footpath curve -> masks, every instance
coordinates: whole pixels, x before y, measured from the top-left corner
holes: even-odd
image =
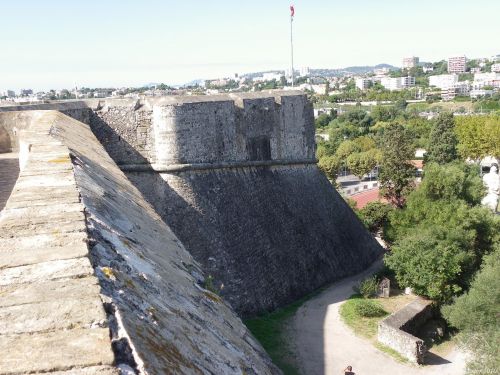
[[[381,265],[381,261],[377,261],[370,268],[359,274],[336,283],[306,303],[298,309],[290,324],[289,336],[302,374],[307,375],[339,375],[347,365],[351,365],[356,375],[377,375],[381,374],[402,375],[460,375],[464,373],[465,367],[464,355],[457,350],[450,353],[446,359],[441,359],[434,364],[421,367],[415,365],[399,363],[390,356],[378,350],[367,340],[356,336],[349,327],[344,324],[339,315],[339,306],[353,294],[352,287],[361,280],[376,271]]]

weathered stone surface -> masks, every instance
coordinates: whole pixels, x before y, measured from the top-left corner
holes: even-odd
[[[117,368],[109,366],[91,366],[93,367],[79,368],[74,368],[70,370],[66,371],[56,371],[48,373],[32,373],[32,375],[50,374],[51,375],[119,375],[119,371]]]
[[[114,357],[109,342],[109,330],[105,328],[97,328],[93,329],[82,329],[60,330],[55,332],[37,333],[26,335],[0,335],[0,374],[14,374],[34,372],[45,372],[61,370],[69,370],[74,367],[105,365],[113,365]]]
[[[92,298],[80,298],[77,294],[71,298],[67,295],[65,299],[53,300],[53,301],[20,305],[0,308],[0,335],[27,333],[46,331],[62,330],[78,328],[89,328],[97,326],[104,326],[106,323],[106,318],[100,298],[96,295]]]
[[[0,270],[0,285],[6,285],[14,283],[28,283],[39,282],[50,279],[69,278],[82,277],[93,274],[93,270],[88,259],[89,258],[78,258],[76,259],[58,260],[11,268],[7,268]]]
[[[126,172],[127,176],[153,206],[203,268],[214,277],[214,284],[237,311],[244,316],[250,316],[285,305],[326,284],[361,271],[381,255],[382,249],[365,229],[356,216],[315,165],[314,129],[312,107],[303,92],[274,92],[184,98],[173,97],[150,100],[137,113],[153,112],[151,117],[141,117],[140,124],[131,113],[132,107],[114,104],[114,100],[107,100],[104,107],[91,116],[91,128],[111,156]],[[149,127],[148,137],[139,137],[136,129]]]
[[[12,306],[61,300],[68,297],[72,298],[77,297],[83,299],[94,297],[99,295],[100,289],[96,278],[92,276],[87,277],[81,277],[74,279],[51,280],[39,282],[32,284],[12,284],[0,286],[0,307]]]
[[[39,223],[34,223],[28,222],[24,224],[17,222],[6,223],[6,225],[2,227],[2,232],[0,232],[0,239],[5,238],[14,238],[18,236],[26,236],[44,234],[58,234],[72,232],[82,232],[86,230],[85,222],[83,216],[78,214],[71,217],[66,217],[63,215],[54,219],[54,221],[50,221]]]
[[[143,193],[194,257],[202,264],[204,270],[214,277],[214,285],[239,313],[247,316],[274,309],[287,304],[326,284],[361,271],[373,262],[380,254],[380,247],[322,173],[313,165],[240,168],[230,170],[196,171],[169,174],[141,173],[128,172],[127,176]]]
[[[39,206],[49,206],[53,204],[65,204],[78,203],[80,200],[78,192],[73,184],[69,186],[61,187],[32,187],[28,190],[24,189],[18,189],[14,188],[11,194],[11,200],[10,198],[5,207],[10,209],[17,208]]]

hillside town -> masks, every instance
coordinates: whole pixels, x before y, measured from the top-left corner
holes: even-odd
[[[295,84],[292,88],[292,69],[256,73],[238,74],[228,77],[206,80],[199,80],[180,86],[171,86],[164,84],[148,84],[141,87],[101,88],[80,88],[76,85],[72,88],[44,91],[35,91],[31,89],[22,89],[16,92],[9,89],[0,92],[0,103],[33,103],[57,100],[119,97],[132,98],[172,95],[213,95],[229,92],[249,92],[280,88],[305,90],[313,95],[328,97],[336,102],[344,102],[365,100],[388,101],[395,97],[403,97],[408,100],[441,100],[446,101],[469,98],[473,100],[485,97],[491,97],[500,91],[500,55],[470,59],[465,56],[450,57],[445,60],[433,63],[423,62],[416,56],[402,58],[401,68],[385,64],[374,67],[354,67],[342,69],[314,69],[304,67],[294,71]]]

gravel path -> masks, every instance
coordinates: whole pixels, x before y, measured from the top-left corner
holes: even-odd
[[[357,282],[377,270],[381,264],[379,260],[367,270],[353,277],[345,279],[333,285],[314,298],[305,303],[297,312],[291,323],[290,336],[301,371],[305,375],[339,375],[347,365],[351,365],[356,375],[429,375],[459,375],[463,374],[465,365],[463,354],[457,350],[449,354],[446,359],[433,355],[433,363],[422,367],[397,362],[390,356],[378,350],[367,340],[356,336],[341,320],[339,314],[339,306],[353,293],[352,288]]]

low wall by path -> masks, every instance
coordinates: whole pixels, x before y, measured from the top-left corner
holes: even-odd
[[[433,316],[432,305],[432,301],[417,299],[381,321],[378,326],[378,341],[395,350],[410,361],[419,364],[424,364],[427,350],[423,341],[414,335],[423,324]]]
[[[281,374],[265,352],[225,301],[219,296],[203,288],[206,282],[203,272],[177,238],[115,164],[86,125],[57,111],[33,111],[30,129],[36,128],[35,138],[43,136],[43,140],[30,141],[27,148],[24,143],[21,148],[30,150],[26,165],[7,205],[6,215],[2,215],[0,225],[12,229],[0,232],[0,249],[9,252],[2,257],[4,263],[0,276],[0,291],[0,329],[4,326],[5,334],[0,333],[0,374],[19,373],[31,371],[50,372],[57,366],[62,369],[72,368],[70,374],[80,374],[76,369],[95,366],[84,374],[114,372],[114,366],[151,374]],[[31,181],[37,194],[27,190],[26,173],[36,167],[36,173]],[[77,341],[65,343],[66,353],[56,333]],[[30,335],[20,332],[11,332],[15,327],[31,329]],[[37,304],[49,303],[42,317]],[[33,226],[39,222],[43,223],[41,232],[33,232]],[[38,341],[38,330],[48,337]],[[14,362],[20,366],[14,373],[10,369]],[[19,199],[23,210],[14,212]],[[22,307],[24,303],[33,303],[29,310]],[[41,210],[26,207],[41,204]],[[87,295],[95,305],[88,306]],[[67,301],[78,298],[74,305]],[[16,308],[12,311],[3,311],[12,306]]]

